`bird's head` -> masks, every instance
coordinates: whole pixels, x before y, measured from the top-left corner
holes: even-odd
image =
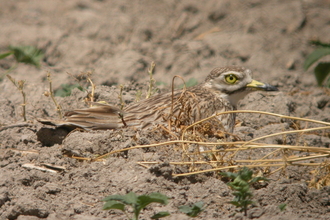
[[[210,73],[205,80],[204,84],[207,88],[221,92],[224,98],[226,98],[230,101],[232,105],[236,107],[238,101],[243,98],[249,93],[253,91],[259,90],[266,91],[278,91],[277,88],[268,84],[253,80],[251,76],[252,72],[251,70],[243,67],[237,66],[228,66],[230,67],[217,68],[213,69]]]

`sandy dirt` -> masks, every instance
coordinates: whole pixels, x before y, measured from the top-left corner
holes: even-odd
[[[203,1],[167,0],[163,1],[93,0],[50,1],[24,0],[10,1],[0,0],[0,20],[1,26],[0,53],[6,52],[8,45],[33,45],[43,50],[45,54],[40,69],[21,63],[8,73],[17,80],[26,80],[26,112],[27,122],[22,121],[22,96],[6,76],[0,80],[0,219],[48,219],[127,219],[120,211],[104,211],[102,198],[114,194],[161,192],[171,198],[168,206],[152,205],[142,211],[141,218],[145,219],[159,211],[169,211],[172,215],[164,219],[190,219],[178,211],[177,207],[203,201],[208,207],[195,219],[330,219],[330,185],[318,188],[308,187],[315,176],[315,167],[299,166],[288,166],[283,172],[268,176],[270,182],[254,186],[254,203],[249,209],[246,217],[228,202],[234,198],[225,180],[215,172],[174,178],[173,174],[213,168],[209,166],[195,167],[169,164],[174,161],[183,161],[181,144],[131,150],[112,155],[99,162],[82,161],[68,157],[68,155],[91,158],[116,150],[134,146],[165,142],[176,138],[160,129],[142,130],[127,128],[115,130],[86,132],[76,131],[69,134],[64,130],[51,128],[38,123],[36,118],[58,118],[54,103],[43,92],[50,90],[46,72],[51,72],[53,88],[58,89],[63,84],[77,83],[74,76],[91,71],[96,88],[95,101],[105,101],[117,106],[121,103],[118,98],[120,85],[123,85],[123,99],[126,104],[135,101],[138,92],[145,96],[149,77],[147,71],[151,61],[155,61],[156,67],[154,77],[160,91],[170,91],[173,76],[180,75],[187,81],[194,78],[200,83],[213,68],[229,65],[242,65],[253,70],[255,79],[277,86],[280,91],[271,93],[255,92],[240,102],[238,109],[263,111],[330,122],[330,91],[318,87],[311,70],[304,72],[303,66],[306,56],[315,49],[307,42],[313,38],[330,43],[330,2],[326,0],[295,0]],[[248,141],[268,134],[298,129],[294,121],[257,114],[238,114],[235,132],[238,140]],[[329,129],[310,133],[283,135],[262,139],[258,143],[297,145],[330,148]],[[69,97],[55,97],[65,111],[86,106],[87,92],[75,89]],[[27,164],[60,166],[65,169],[54,173],[31,168],[26,168]],[[11,56],[0,61],[0,73],[2,77],[16,63]],[[260,157],[271,151],[261,150],[241,155],[235,159]],[[220,141],[219,136],[212,136],[198,138],[205,141]],[[329,162],[329,158],[321,158],[305,162],[324,163]],[[300,128],[318,126],[310,123],[300,122]],[[158,162],[158,164],[137,165],[142,161]],[[286,210],[280,211],[279,204],[286,204]],[[87,82],[83,78],[80,82],[87,88]],[[255,173],[260,173],[261,169],[254,168]],[[197,147],[191,144],[188,149]]]

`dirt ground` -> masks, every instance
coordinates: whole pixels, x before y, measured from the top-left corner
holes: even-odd
[[[213,68],[229,65],[241,65],[254,70],[254,78],[278,87],[280,91],[271,93],[255,92],[240,102],[238,109],[257,110],[330,122],[330,91],[317,86],[312,70],[305,72],[302,66],[307,55],[315,49],[307,42],[313,38],[330,43],[330,1],[326,0],[267,0],[230,1],[168,0],[159,1],[143,0],[138,1],[118,0],[88,0],[54,1],[20,0],[14,1],[0,0],[0,20],[1,26],[0,53],[6,52],[8,45],[33,45],[43,50],[45,55],[40,69],[21,63],[8,73],[17,80],[26,80],[26,112],[27,122],[22,121],[22,95],[5,76],[0,82],[0,219],[48,219],[127,219],[120,211],[103,211],[101,198],[115,194],[160,192],[171,198],[168,206],[152,205],[144,210],[140,216],[144,219],[163,209],[172,213],[164,219],[190,219],[178,211],[177,207],[203,201],[208,207],[195,219],[330,219],[330,185],[316,189],[309,186],[314,176],[315,167],[289,165],[284,172],[269,176],[270,182],[254,188],[254,202],[246,217],[227,202],[232,200],[233,196],[224,179],[214,172],[175,178],[171,174],[190,172],[191,167],[170,165],[170,162],[182,160],[180,144],[132,150],[108,156],[104,161],[92,162],[73,159],[69,155],[91,158],[111,151],[139,145],[158,143],[176,139],[160,130],[144,131],[126,128],[115,130],[85,132],[75,131],[64,139],[66,132],[60,129],[56,130],[38,123],[36,118],[58,118],[53,101],[43,93],[50,90],[46,75],[50,71],[54,90],[60,88],[62,84],[76,83],[74,76],[91,71],[96,88],[96,101],[106,101],[118,106],[119,87],[123,85],[123,99],[126,104],[134,101],[141,90],[144,98],[149,77],[147,71],[151,61],[155,61],[156,67],[154,77],[161,91],[170,91],[173,76],[180,75],[187,81],[194,78],[200,83]],[[235,134],[244,141],[274,133],[294,129],[292,121],[258,114],[238,114]],[[330,148],[329,130],[307,133],[300,136],[295,134],[265,138],[258,143],[297,145]],[[64,111],[84,107],[87,92],[75,89],[69,97],[56,97]],[[61,166],[65,169],[54,173],[26,167],[27,164]],[[12,56],[0,61],[0,72],[1,76],[16,63]],[[265,155],[271,151],[260,150],[237,158]],[[329,158],[319,158],[308,162],[323,163],[329,162]],[[158,162],[158,164],[137,165],[142,161]],[[280,211],[279,204],[286,204],[286,210]],[[302,129],[308,123],[300,123]],[[218,141],[214,136],[209,141]],[[206,166],[198,169],[211,169]]]

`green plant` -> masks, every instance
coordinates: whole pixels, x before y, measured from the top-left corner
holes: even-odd
[[[193,78],[191,78],[184,84],[183,84],[179,85],[180,90],[181,89],[184,88],[184,85],[187,87],[191,87],[197,85],[198,83],[197,79]]]
[[[32,46],[10,46],[7,48],[10,50],[6,52],[1,54],[0,55],[0,59],[3,59],[11,55],[14,55],[15,59],[16,59],[17,63],[24,63],[36,66],[38,69],[40,66],[40,62],[43,56],[43,55],[42,51]],[[0,81],[2,81],[5,76],[10,72],[17,67],[17,64],[9,68],[5,73],[0,75]]]
[[[203,208],[204,203],[201,201],[195,203],[191,206],[185,205],[184,206],[180,206],[178,209],[182,212],[191,217],[197,217],[205,208],[205,207]]]
[[[35,66],[39,68],[40,66],[40,62],[43,56],[43,55],[42,51],[37,48],[33,46],[9,46],[9,51],[2,54],[0,54],[0,59],[2,59],[8,56],[13,54],[17,62],[20,62],[30,64]]]
[[[125,195],[112,195],[107,197],[102,200],[106,202],[103,207],[104,210],[117,209],[123,211],[128,218],[132,220],[137,220],[139,219],[139,215],[142,209],[143,209],[147,206],[152,203],[159,203],[165,205],[169,204],[168,203],[168,197],[160,193],[151,193],[147,195],[143,195],[137,196],[135,193],[131,192]],[[170,215],[168,212],[160,212],[151,217],[152,219],[156,219],[164,217]],[[133,216],[131,219],[125,209],[125,205],[131,206],[133,210]]]
[[[227,184],[233,190],[234,190],[233,194],[235,197],[233,201],[230,201],[230,203],[242,209],[239,211],[244,211],[244,215],[246,216],[248,207],[250,205],[254,202],[250,199],[252,199],[253,195],[251,191],[250,192],[250,188],[252,184],[262,180],[264,181],[268,181],[269,180],[263,177],[253,177],[253,173],[252,170],[251,170],[246,167],[244,167],[236,173],[229,172],[225,172],[219,173],[222,175],[232,180],[232,181]]]
[[[285,203],[283,203],[278,206],[281,211],[284,211],[286,208],[287,204]]]
[[[305,71],[309,69],[312,65],[323,57],[329,55],[330,55],[330,44],[326,44],[319,41],[311,41],[311,43],[318,47],[312,53],[308,55],[305,61],[304,66]],[[314,74],[316,78],[317,82],[319,86],[322,86],[324,82],[330,73],[330,62],[319,62],[314,69]],[[330,88],[330,77],[329,77],[325,84],[325,86]]]
[[[71,91],[75,88],[77,88],[82,91],[83,91],[83,88],[78,84],[61,84],[61,87],[58,89],[54,91],[54,95],[57,96],[64,97],[69,96],[71,95]]]

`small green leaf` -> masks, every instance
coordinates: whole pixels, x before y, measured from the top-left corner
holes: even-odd
[[[326,62],[322,62],[320,63],[315,67],[314,72],[315,76],[319,86],[322,86],[324,80],[326,79],[330,72],[330,63]]]
[[[134,214],[136,218],[138,217],[141,210],[151,203],[153,203],[153,202],[162,204],[166,205],[168,202],[168,197],[160,193],[151,193],[148,195],[142,195],[137,197],[137,201],[136,203],[137,205],[134,210]]]
[[[170,215],[170,213],[165,211],[161,212],[160,212],[152,216],[151,219],[157,219],[165,217]]]
[[[154,193],[150,193],[149,196],[151,199],[156,200],[154,201],[165,205],[169,204],[168,203],[168,199],[170,198],[165,195],[157,192],[152,192]],[[156,201],[157,200],[159,201]]]
[[[198,83],[197,79],[193,78],[190,78],[186,83],[186,87],[189,87],[197,85]]]
[[[322,47],[315,50],[310,54],[307,57],[305,61],[304,66],[305,71],[313,64],[318,60],[324,56],[329,55],[330,55],[330,48],[326,47]]]
[[[198,84],[198,83],[197,79],[193,78],[191,78],[185,83],[186,87],[191,87]],[[179,88],[184,88],[184,84],[180,84],[182,85],[179,85]]]
[[[108,201],[115,200],[115,201],[119,200],[124,196],[120,195],[116,195],[118,194],[114,195],[108,196],[102,199],[102,201]]]
[[[135,193],[133,192],[131,192],[125,195],[112,195],[107,197],[102,200],[104,201],[118,201],[129,205],[138,203],[137,202],[137,197]]]
[[[193,204],[193,205],[201,209],[202,209],[203,205],[204,207],[204,202],[202,201],[200,201]]]
[[[78,84],[63,84],[62,83],[61,88],[60,88],[54,91],[55,96],[58,96],[63,97],[70,96],[73,89],[76,88],[77,88],[82,91],[84,89]]]
[[[311,40],[310,43],[316,46],[329,47],[330,47],[330,44],[321,42],[322,41],[316,40]]]
[[[246,189],[240,189],[240,191],[233,192],[233,196],[234,195],[236,196],[234,200],[237,201],[242,199],[246,199],[247,198],[252,197],[252,193],[249,191],[244,190]]]
[[[203,207],[204,203],[201,201],[195,203],[191,206],[185,205],[184,206],[180,206],[179,209],[182,212],[191,217],[197,217],[200,213],[201,212],[204,210]]]
[[[123,196],[123,200],[122,201],[127,204],[136,204],[138,203],[138,199],[137,195],[133,192],[129,192],[129,193]]]
[[[232,204],[237,207],[241,207],[242,206],[241,202],[233,201],[228,202],[231,204]]]
[[[242,201],[243,206],[247,206],[248,205],[253,204],[253,201],[249,200],[244,200],[246,201]]]
[[[231,187],[231,189],[235,190],[240,191],[242,187],[240,186],[235,185],[233,182],[229,182],[227,185]]]
[[[235,179],[238,175],[237,173],[227,172],[222,172],[219,174],[225,177],[227,177],[231,179]]]
[[[287,204],[283,203],[278,206],[281,211],[284,211],[286,208]]]
[[[156,86],[167,85],[165,82],[157,81],[155,84]]]
[[[119,202],[112,200],[113,201],[108,201],[104,204],[103,209],[104,210],[117,209],[123,211],[125,211],[125,205]]]
[[[0,54],[0,59],[3,59],[8,56],[14,53],[14,52],[11,51],[6,53]]]
[[[43,56],[43,55],[42,51],[32,46],[9,46],[9,48],[14,55],[16,59],[17,62],[20,62],[33,65],[37,67],[40,67],[40,62]]]
[[[254,172],[246,167],[243,167],[243,169],[239,171],[239,175],[242,180],[248,182],[252,177],[253,173]]]
[[[152,193],[148,195],[144,195],[138,196],[137,201],[137,203],[142,210],[144,208],[151,203],[155,202],[156,203],[161,203],[159,204],[167,205],[168,203],[168,197],[160,193]]]

